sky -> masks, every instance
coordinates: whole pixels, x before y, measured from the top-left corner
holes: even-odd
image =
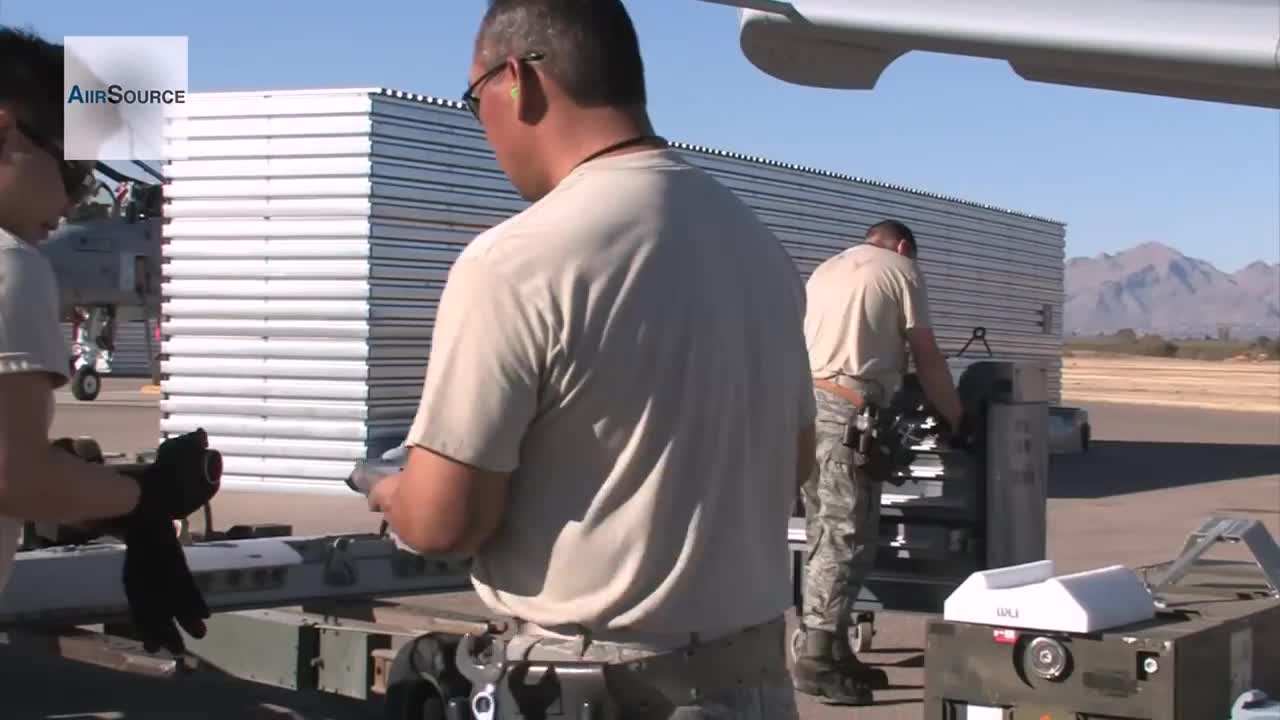
[[[912,52],[892,64],[873,91],[824,90],[791,85],[769,77],[746,61],[739,48],[735,10],[697,0],[626,0],[639,34],[647,72],[651,116],[667,138],[894,183],[1066,221],[1068,256],[1092,256],[1155,240],[1231,272],[1254,260],[1280,261],[1280,111],[1028,82],[1015,75],[1005,62]],[[33,29],[51,40],[70,35],[188,35],[191,91],[381,86],[454,100],[464,91],[475,29],[486,5],[483,0],[222,0],[137,0],[116,4],[84,0],[0,0],[0,23]]]

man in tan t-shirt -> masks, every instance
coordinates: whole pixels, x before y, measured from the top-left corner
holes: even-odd
[[[611,663],[668,653],[698,641],[702,647],[689,663],[649,663],[622,674],[658,702],[646,717],[678,717],[796,718],[793,691],[785,667],[784,611],[790,604],[786,529],[798,486],[812,460],[813,397],[803,337],[803,284],[780,242],[733,193],[654,137],[644,106],[644,83],[636,37],[622,3],[615,0],[493,2],[479,33],[466,101],[482,123],[501,165],[532,206],[474,239],[453,264],[438,308],[420,409],[406,440],[411,447],[405,471],[377,486],[370,498],[402,542],[423,553],[474,556],[473,585],[491,611],[520,621],[508,656],[548,661],[585,659]]]
[[[210,616],[180,552],[174,552],[177,541],[169,515],[189,487],[204,492],[204,448],[186,452],[185,438],[162,445],[158,453],[164,460],[136,478],[84,461],[51,445],[48,435],[55,409],[54,391],[68,382],[69,354],[59,324],[60,299],[53,269],[36,247],[82,197],[91,179],[92,163],[65,160],[59,142],[63,134],[63,48],[27,33],[0,27],[0,592],[9,580],[24,520],[72,525],[91,524],[123,533],[127,543],[124,577],[125,593],[146,648],[162,646],[176,653],[184,647],[175,622],[199,638],[205,633],[202,620]]]
[[[797,689],[833,704],[870,704],[873,689],[885,685],[884,672],[864,666],[849,649],[848,630],[851,604],[873,566],[878,547],[881,477],[854,463],[852,450],[843,444],[846,426],[864,402],[885,406],[899,388],[907,369],[907,347],[915,358],[916,371],[927,397],[952,428],[958,428],[962,409],[949,371],[931,330],[926,285],[915,262],[916,244],[912,231],[900,221],[882,221],[868,229],[864,242],[821,263],[808,280],[805,328],[816,403],[817,470],[802,489],[809,551],[805,580],[803,618],[806,644],[792,671]]]

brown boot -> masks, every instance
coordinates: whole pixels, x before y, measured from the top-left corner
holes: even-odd
[[[842,705],[870,705],[873,699],[871,685],[866,679],[853,675],[845,665],[836,658],[836,641],[833,633],[819,630],[805,630],[804,651],[797,657],[792,670],[793,683],[797,691],[814,697],[825,704]]]

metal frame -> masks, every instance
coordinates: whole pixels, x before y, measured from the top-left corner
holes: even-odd
[[[1211,515],[1204,519],[1198,528],[1189,534],[1178,556],[1170,563],[1157,572],[1154,578],[1143,578],[1148,590],[1158,605],[1162,605],[1162,596],[1187,575],[1206,553],[1218,543],[1244,544],[1265,581],[1272,596],[1280,598],[1280,548],[1262,523],[1255,519],[1217,515]]]
[[[134,638],[120,577],[124,545],[105,543],[18,552],[10,581],[0,599],[0,642],[112,670],[165,679],[207,667],[248,681],[303,692],[319,692],[366,700],[385,698],[396,652],[408,642],[428,634],[459,635],[506,629],[485,619],[416,610],[378,601],[383,598],[470,590],[469,561],[434,560],[401,549],[388,537],[364,533],[218,540],[190,544],[183,551],[212,612],[204,639],[186,638],[188,655],[148,654]]]
[[[391,539],[371,534],[342,534],[307,537],[298,536],[198,543],[185,547],[186,558],[212,612],[280,607],[327,600],[399,596],[470,589],[469,563],[431,559],[399,549]],[[128,605],[119,579],[126,549],[121,544],[93,544],[22,552],[17,556],[10,581],[0,599],[0,629],[15,625],[37,625],[108,623],[128,617]]]

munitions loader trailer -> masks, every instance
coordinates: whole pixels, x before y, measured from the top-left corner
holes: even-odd
[[[188,655],[147,654],[133,638],[120,579],[125,547],[107,542],[19,552],[6,592],[0,596],[0,635],[10,645],[52,652],[67,659],[153,677],[171,677],[199,670],[202,664],[243,679],[297,691],[315,691],[383,703],[387,719],[421,718],[433,696],[433,682],[412,671],[414,652],[421,654],[423,645],[445,648],[467,633],[482,634],[505,629],[484,619],[397,605],[381,599],[467,590],[471,587],[466,563],[436,561],[399,550],[392,540],[373,533],[306,537],[290,536],[288,526],[239,527],[186,547],[187,559],[212,611],[205,639],[186,638]]]

